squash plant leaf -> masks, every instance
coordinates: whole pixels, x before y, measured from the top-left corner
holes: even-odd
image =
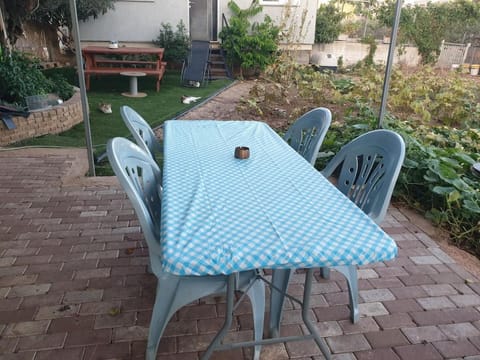
[[[480,214],[480,207],[479,203],[474,201],[470,199],[465,199],[463,202],[463,208],[464,208],[474,213]]]

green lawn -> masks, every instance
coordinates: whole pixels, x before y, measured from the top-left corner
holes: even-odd
[[[140,114],[155,128],[166,120],[174,118],[184,111],[199,103],[195,103],[187,105],[180,102],[181,95],[196,96],[201,97],[200,102],[217,92],[231,83],[231,80],[216,80],[209,83],[203,88],[192,88],[180,86],[180,71],[167,70],[162,81],[161,90],[157,93],[155,89],[155,79],[151,77],[143,77],[138,79],[138,88],[140,92],[145,92],[149,95],[144,98],[130,98],[122,96],[121,93],[129,90],[129,79],[121,76],[104,76],[91,78],[91,89],[87,93],[89,103],[92,140],[96,157],[104,153],[106,143],[110,138],[118,136],[129,137],[129,132],[121,118],[119,109],[123,105],[127,105],[133,108]],[[57,135],[48,135],[15,144],[15,146],[54,146],[85,147],[85,132],[83,122],[70,130]],[[111,103],[113,114],[104,114],[97,108],[100,102]]]

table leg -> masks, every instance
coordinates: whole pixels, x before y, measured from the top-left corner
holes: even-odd
[[[132,96],[136,96],[138,93],[138,86],[137,77],[135,76],[131,76],[130,79],[130,93]]]
[[[311,321],[309,317],[310,299],[311,288],[313,276],[314,269],[310,267],[307,271],[305,280],[304,289],[303,303],[302,310],[302,318],[306,326],[310,332],[314,339],[314,340],[319,347],[323,354],[327,360],[331,359],[331,355],[327,345],[324,339],[320,335],[317,328]]]
[[[275,287],[279,289],[271,288],[270,305],[269,335],[272,338],[276,338],[280,336],[279,331],[285,297],[285,293],[287,292],[289,280],[290,280],[292,269],[274,269],[272,275],[272,283]]]

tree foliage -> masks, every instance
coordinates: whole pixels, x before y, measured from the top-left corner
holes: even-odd
[[[424,63],[434,63],[438,57],[442,40],[453,42],[462,42],[471,37],[480,35],[480,5],[476,2],[472,2],[465,0],[457,0],[452,2],[438,3],[429,3],[425,6],[407,6],[402,9],[400,21],[399,38],[399,43],[412,43],[416,45]],[[385,25],[391,27],[393,23],[395,2],[394,0],[388,0],[387,2],[380,4],[377,10],[377,18]]]
[[[231,65],[240,65],[240,69],[256,72],[264,69],[267,65],[272,63],[275,58],[278,47],[279,28],[275,26],[271,18],[266,15],[261,23],[255,22],[251,23],[249,19],[260,13],[262,9],[257,0],[254,0],[248,8],[242,9],[233,1],[229,2],[228,6],[233,15],[230,17],[228,27],[224,27],[219,36],[222,40],[222,47],[226,50],[227,60]]]
[[[338,37],[342,30],[342,25],[341,23],[345,16],[344,15],[339,8],[336,7],[333,2],[327,4],[323,4],[318,8],[316,18],[315,42],[320,43],[331,43],[335,41]]]
[[[14,44],[16,40],[23,32],[23,28],[22,24],[28,17],[35,8],[38,2],[34,0],[0,0],[0,14],[3,20],[5,28],[0,27],[0,44],[8,48],[10,44]],[[5,40],[4,34],[7,36]]]
[[[70,12],[69,0],[0,0],[0,10],[3,16],[5,24],[5,30],[10,44],[15,44],[17,38],[23,34],[23,23],[28,20],[32,20],[44,25],[52,27],[56,29],[65,26],[71,29],[72,23]],[[76,0],[77,10],[77,15],[80,20],[85,20],[91,17],[95,18],[113,8],[116,0]],[[0,44],[6,46],[3,36],[0,36]]]
[[[32,13],[32,19],[43,24],[59,27],[64,26],[71,28],[72,24],[70,9],[69,0],[40,0],[39,8]],[[79,20],[86,20],[91,17],[96,18],[100,15],[104,14],[109,10],[114,9],[114,4],[117,0],[79,0],[75,3],[77,4],[77,13]]]

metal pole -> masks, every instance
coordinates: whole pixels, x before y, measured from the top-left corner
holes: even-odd
[[[75,46],[77,69],[79,81],[83,116],[85,131],[85,135],[87,150],[87,154],[89,166],[89,176],[95,176],[95,170],[93,152],[91,133],[89,115],[88,98],[87,100],[85,81],[83,65],[83,61],[81,53],[81,48],[77,12],[75,0],[70,0],[70,10],[72,21],[72,28]]]
[[[383,125],[383,121],[386,109],[386,105],[388,96],[389,86],[394,55],[398,30],[402,4],[402,0],[397,0],[396,5],[394,23],[391,34],[391,38],[385,72],[381,104],[379,115],[378,123],[377,127],[382,129]]]

